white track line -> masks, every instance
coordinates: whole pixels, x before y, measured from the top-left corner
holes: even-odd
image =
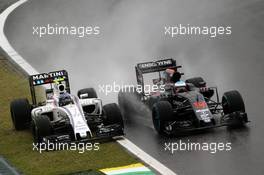
[[[6,37],[4,33],[4,28],[5,22],[10,13],[23,3],[27,2],[27,0],[21,0],[8,7],[0,16],[0,45],[12,62],[13,62],[20,66],[26,73],[30,75],[37,74],[37,71],[25,60],[16,52],[10,44]]]
[[[129,151],[135,155],[149,165],[158,172],[165,175],[178,175],[164,165],[154,158],[145,152],[136,145],[126,138],[119,140],[117,140],[118,143],[124,147]]]
[[[14,167],[11,166],[7,161],[8,160],[6,160],[2,157],[0,157],[0,162],[4,164],[12,173],[12,175],[19,175],[19,174]]]
[[[8,7],[0,16],[0,45],[2,48],[6,53],[10,60],[14,62],[19,66],[29,75],[38,74],[38,71],[34,68],[16,52],[12,46],[11,46],[4,33],[4,28],[5,22],[9,14],[19,6],[28,1],[29,0],[21,0]],[[143,161],[149,165],[158,172],[165,175],[178,175],[164,165],[145,152],[129,140],[127,138],[123,137],[123,139],[117,140],[117,142]]]

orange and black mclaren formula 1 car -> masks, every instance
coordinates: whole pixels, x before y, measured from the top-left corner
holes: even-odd
[[[139,86],[145,86],[144,82],[143,75],[151,73],[158,73],[158,78],[153,79],[152,81],[155,86],[155,92],[145,92],[144,89],[140,92],[133,93],[137,99],[143,102],[152,112],[152,118],[154,127],[159,134],[179,134],[192,131],[204,130],[206,129],[225,126],[236,127],[244,126],[248,121],[247,113],[245,111],[245,107],[243,99],[240,93],[235,90],[225,92],[222,97],[222,101],[220,103],[217,87],[207,87],[206,83],[203,78],[197,77],[184,80],[186,81],[181,80],[182,73],[177,70],[182,67],[176,65],[176,60],[172,59],[166,59],[153,62],[138,63],[135,68],[136,70],[137,81]],[[126,97],[119,95],[119,102],[121,107],[128,107],[128,100],[123,98]],[[129,104],[131,107],[133,104]]]

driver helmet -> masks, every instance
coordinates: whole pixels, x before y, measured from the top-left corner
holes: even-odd
[[[177,93],[184,92],[188,91],[187,90],[187,86],[185,82],[181,80],[180,80],[178,81],[174,84],[174,88],[175,87]]]
[[[180,80],[175,83],[175,87],[186,87],[186,83],[184,81]]]
[[[70,95],[71,94],[69,94],[65,92],[66,93],[61,93],[59,96],[59,106],[65,106],[71,104],[73,104],[73,101]]]
[[[165,70],[165,78],[168,82],[175,83],[178,81],[180,81],[181,77],[181,73],[177,71],[178,70],[171,68],[169,68]]]

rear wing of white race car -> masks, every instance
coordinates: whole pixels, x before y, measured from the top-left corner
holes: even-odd
[[[29,82],[32,99],[33,106],[37,104],[36,96],[35,87],[38,86],[49,84],[52,84],[56,82],[59,83],[64,82],[64,83],[66,86],[66,90],[69,94],[70,93],[70,89],[69,80],[68,74],[66,70],[58,70],[60,71],[55,71],[47,73],[43,73],[29,76]]]

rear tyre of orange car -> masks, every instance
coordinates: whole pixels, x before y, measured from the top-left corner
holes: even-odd
[[[167,101],[160,101],[156,103],[155,103],[152,109],[152,116],[154,127],[158,133],[162,135],[166,134],[165,130],[166,128],[166,123],[172,119],[173,114],[172,105]]]

